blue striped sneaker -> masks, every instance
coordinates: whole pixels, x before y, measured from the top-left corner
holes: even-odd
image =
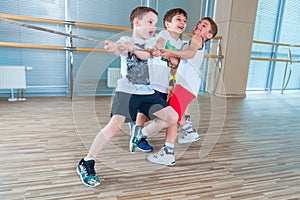
[[[137,147],[137,149],[138,149],[143,152],[151,152],[153,151],[153,147],[150,145],[146,139],[146,138],[143,137],[143,139],[142,137]]]
[[[99,185],[100,185],[100,180],[98,176],[96,174],[94,169],[95,161],[96,160],[90,160],[86,161],[83,159],[81,159],[77,167],[77,172],[80,177],[83,184],[90,187],[95,187]]]

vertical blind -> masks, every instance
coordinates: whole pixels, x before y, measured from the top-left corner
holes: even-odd
[[[259,0],[258,5],[254,36],[254,40],[269,42],[292,44],[300,44],[300,39],[299,34],[300,28],[299,23],[300,19],[300,15],[299,11],[300,7],[300,0]],[[285,70],[287,64],[283,62],[272,63],[267,61],[259,61],[253,60],[250,62],[247,88],[248,91],[253,90],[281,90],[283,82]],[[271,45],[263,45],[254,43],[252,47],[252,57],[258,57],[282,59],[288,59],[288,52],[291,51],[293,60],[299,60],[300,48],[286,47],[280,46],[276,49]],[[293,63],[292,74],[291,72],[290,80],[286,88],[291,90],[296,89],[300,89],[300,68],[299,63]],[[267,88],[269,84],[272,88]],[[287,70],[290,69],[288,64]],[[276,37],[277,33],[279,37]]]
[[[67,88],[67,84],[65,66],[65,52],[52,50],[20,49],[0,47],[0,65],[23,65],[32,67],[34,69],[27,72],[27,84],[33,88],[29,88],[25,91],[31,92],[32,91],[44,94],[51,94],[66,93]],[[7,0],[3,1],[0,1],[0,13],[53,19],[64,20],[64,1],[56,0],[42,1],[44,0]],[[66,38],[49,33],[38,31],[1,23],[0,26],[0,41],[3,42],[24,43],[33,44],[56,45],[60,45],[64,46]],[[51,24],[31,23],[31,24],[59,31],[64,31],[64,26]]]

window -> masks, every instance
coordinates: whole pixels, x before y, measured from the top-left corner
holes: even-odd
[[[258,0],[258,6],[257,13],[254,36],[254,40],[269,42],[291,44],[300,44],[300,39],[299,35],[300,27],[299,23],[300,17],[299,8],[300,10],[300,2],[297,0]],[[288,82],[286,89],[300,89],[300,63],[292,63],[292,70],[289,77],[290,67],[291,67],[290,63],[251,60],[249,70],[247,90],[281,90],[284,85]],[[252,57],[257,57],[289,60],[289,52],[291,52],[292,60],[299,60],[300,52],[300,48],[284,46],[257,44],[253,43],[252,50]]]

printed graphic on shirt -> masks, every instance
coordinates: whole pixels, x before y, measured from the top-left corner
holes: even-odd
[[[131,52],[128,52],[128,55],[126,59],[127,65],[127,76],[128,80],[134,84],[138,84],[149,85],[150,83],[149,77],[148,60],[143,60],[139,59],[136,55]],[[134,45],[141,47],[139,48],[144,48],[145,46],[145,44],[136,44]]]
[[[172,45],[171,44],[169,40],[168,40],[165,45],[165,49],[170,50],[179,50],[179,49]],[[168,64],[169,67],[169,63],[168,59],[166,59],[162,57],[161,60],[167,62]]]

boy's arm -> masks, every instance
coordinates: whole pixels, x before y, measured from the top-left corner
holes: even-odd
[[[127,42],[119,43],[108,40],[106,41],[105,42],[105,47],[104,47],[106,51],[113,54],[118,56],[122,54],[123,51],[130,51],[134,53],[138,58],[142,60],[146,60],[151,56],[150,54],[150,50],[146,51],[148,50],[141,49],[133,44],[132,42]]]
[[[131,51],[140,59],[142,60],[146,60],[150,58],[151,56],[151,50],[149,49],[140,49],[140,48],[135,46]]]
[[[105,43],[104,49],[108,52],[118,56],[121,55],[121,54],[124,50],[124,48],[121,44],[108,40],[106,40]]]
[[[164,50],[166,49],[161,50],[162,52],[162,56],[165,58],[176,57],[178,58],[189,59],[194,57],[196,53],[199,48],[202,48],[203,44],[202,39],[202,37],[198,35],[193,35],[192,39],[191,37],[191,42],[189,46],[189,49],[185,50],[180,50],[176,51],[172,50]]]
[[[165,45],[165,39],[163,38],[158,38],[154,47],[158,49],[163,49]]]
[[[161,56],[161,49],[163,49],[165,44],[165,39],[164,39],[160,37],[161,38],[157,39],[155,46],[151,49],[151,55],[156,57]]]

